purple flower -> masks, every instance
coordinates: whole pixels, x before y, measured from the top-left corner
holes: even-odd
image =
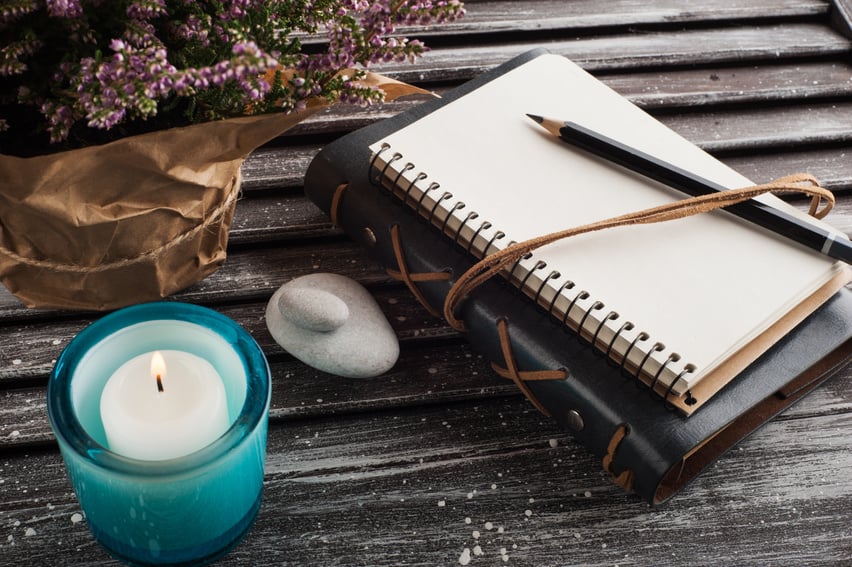
[[[77,18],[83,15],[83,10],[79,0],[46,0],[46,6],[49,15],[54,17],[71,18]]]
[[[465,13],[459,0],[220,0],[211,3],[186,0],[82,0],[13,0],[0,6],[0,23],[23,22],[7,27],[8,39],[0,48],[0,77],[8,78],[0,88],[0,99],[38,108],[43,115],[52,140],[63,140],[78,121],[102,130],[132,119],[151,120],[175,108],[178,120],[201,121],[248,113],[303,110],[310,96],[353,104],[369,104],[382,100],[382,91],[359,85],[365,68],[375,63],[412,60],[426,51],[424,43],[398,36],[396,28],[452,21]],[[310,51],[301,49],[305,37],[325,38],[325,43],[312,42]],[[27,71],[33,63],[46,70],[34,79]],[[63,38],[43,45],[29,29],[39,38]],[[47,48],[63,57],[41,57]]]

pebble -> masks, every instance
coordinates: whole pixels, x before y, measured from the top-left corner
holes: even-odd
[[[280,346],[302,362],[322,371],[349,378],[363,378],[381,375],[391,369],[399,356],[399,343],[393,330],[376,302],[365,288],[350,278],[331,273],[316,273],[297,278],[281,286],[268,301],[266,312],[266,323],[271,335]]]

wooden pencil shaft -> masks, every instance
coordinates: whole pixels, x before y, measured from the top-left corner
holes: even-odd
[[[698,196],[725,190],[728,188],[660,159],[575,123],[527,115],[562,140],[597,156],[692,196]],[[762,202],[753,199],[747,202],[730,206],[724,210],[833,258],[852,263],[852,243],[806,221]]]

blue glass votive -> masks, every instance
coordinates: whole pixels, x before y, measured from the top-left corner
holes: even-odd
[[[222,556],[247,534],[260,508],[271,386],[269,367],[263,353],[251,336],[232,320],[210,309],[176,302],[158,302],[128,307],[105,316],[85,329],[68,344],[57,361],[48,386],[47,402],[49,418],[72,484],[95,539],[114,557],[134,565],[206,564]],[[223,380],[230,427],[213,442],[190,454],[165,460],[136,460],[110,451],[100,414],[100,395],[110,377],[126,360],[156,350],[181,350],[200,357],[211,363]]]

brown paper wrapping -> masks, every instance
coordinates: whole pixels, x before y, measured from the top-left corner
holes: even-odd
[[[251,151],[292,127],[323,106],[317,102],[301,113],[260,115],[199,124],[122,139],[111,143],[51,155],[23,158],[0,155],[0,281],[28,307],[103,310],[163,298],[206,277],[224,263],[229,230],[239,192],[241,164]],[[365,82],[385,89],[389,98],[422,91],[371,73]]]

